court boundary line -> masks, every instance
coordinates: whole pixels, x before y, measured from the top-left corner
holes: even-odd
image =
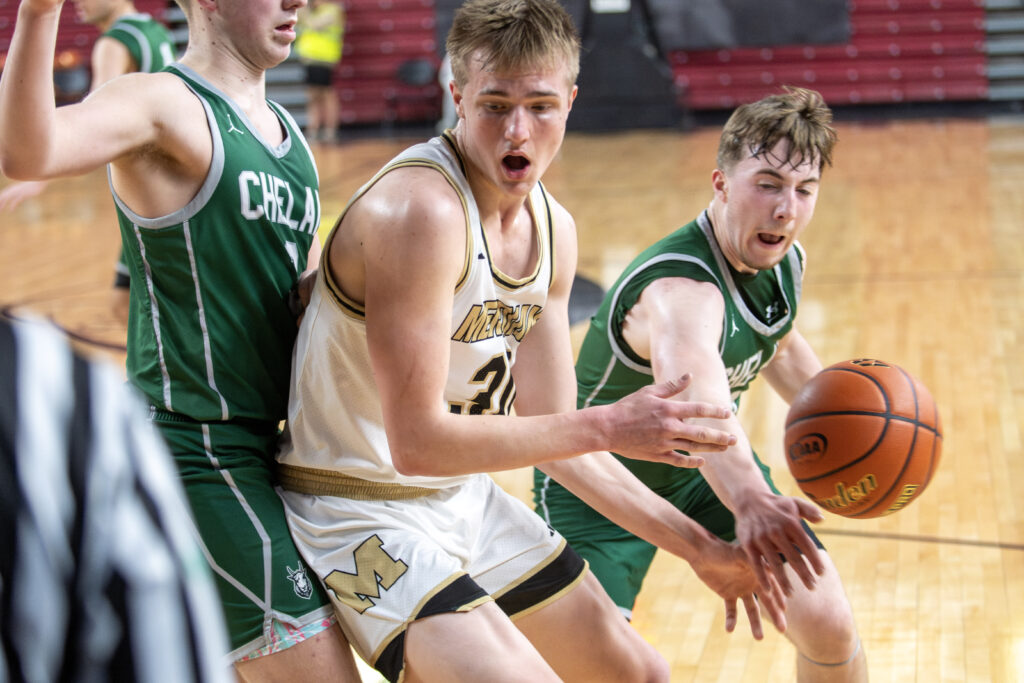
[[[941,544],[990,548],[994,549],[1024,551],[1024,544],[966,539],[947,538],[935,536],[866,531],[856,531],[844,529],[814,529],[816,535],[830,535],[865,538]]]

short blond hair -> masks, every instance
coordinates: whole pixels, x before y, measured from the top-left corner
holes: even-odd
[[[759,156],[772,149],[780,140],[787,139],[790,143],[788,157],[784,161],[795,167],[807,161],[819,161],[819,170],[832,163],[832,151],[838,136],[831,124],[833,119],[832,112],[817,91],[784,85],[784,93],[771,95],[755,102],[742,105],[734,111],[723,128],[717,155],[717,166],[727,172],[737,162],[747,158]]]
[[[562,5],[556,0],[469,0],[455,12],[452,28],[447,35],[446,48],[451,59],[453,78],[458,86],[463,87],[468,80],[469,61],[479,53],[484,58],[486,67],[501,72],[509,72],[526,67],[555,66],[563,62],[569,66],[569,85],[575,84],[579,71],[580,40],[571,18]]]

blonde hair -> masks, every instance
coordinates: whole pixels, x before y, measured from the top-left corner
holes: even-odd
[[[502,72],[509,72],[523,67],[556,66],[562,61],[569,67],[569,85],[574,84],[579,72],[580,41],[571,17],[557,0],[469,0],[456,11],[446,42],[446,48],[451,60],[453,78],[458,86],[464,86],[468,80],[470,60],[480,53],[487,68]]]
[[[755,102],[742,105],[733,112],[722,130],[716,163],[720,169],[727,171],[738,161],[752,156],[757,157],[773,149],[781,139],[790,141],[788,156],[784,161],[795,167],[809,161],[818,160],[820,170],[832,163],[832,151],[838,136],[831,124],[833,119],[832,112],[817,91],[784,85],[785,93],[771,95]]]

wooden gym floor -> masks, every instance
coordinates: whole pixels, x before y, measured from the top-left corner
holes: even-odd
[[[844,122],[840,116],[836,167],[825,171],[817,215],[803,240],[810,256],[798,324],[826,364],[855,357],[876,357],[902,365],[931,388],[943,419],[944,443],[941,465],[928,490],[905,510],[886,518],[856,521],[830,515],[817,529],[841,571],[858,620],[873,682],[930,683],[937,681],[1016,682],[1024,680],[1024,445],[1024,119],[940,119],[870,123]],[[579,274],[605,288],[641,248],[695,216],[710,201],[709,180],[717,142],[717,127],[697,130],[570,135],[545,182],[577,219],[580,245]],[[122,332],[105,307],[119,240],[102,170],[81,178],[56,182],[40,197],[0,216],[0,306],[16,314],[29,310],[51,317],[85,342],[82,347],[121,359]],[[659,554],[637,606],[634,624],[670,662],[675,683],[794,681],[795,654],[785,639],[772,632],[758,644],[742,626],[726,635],[721,604],[676,557]],[[352,192],[410,139],[372,139],[315,148],[321,172],[324,223],[328,228]],[[780,453],[785,406],[760,382],[743,401],[742,419],[784,493],[797,494]],[[510,491],[529,500],[529,471],[522,470],[495,476]]]

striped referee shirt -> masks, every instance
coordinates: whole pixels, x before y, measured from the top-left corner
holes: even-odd
[[[78,357],[55,329],[37,322],[0,322],[0,643],[0,681],[165,681],[177,683],[231,680],[224,656],[228,649],[220,605],[208,569],[199,550],[178,478],[163,442],[146,419],[143,408],[112,367]]]

